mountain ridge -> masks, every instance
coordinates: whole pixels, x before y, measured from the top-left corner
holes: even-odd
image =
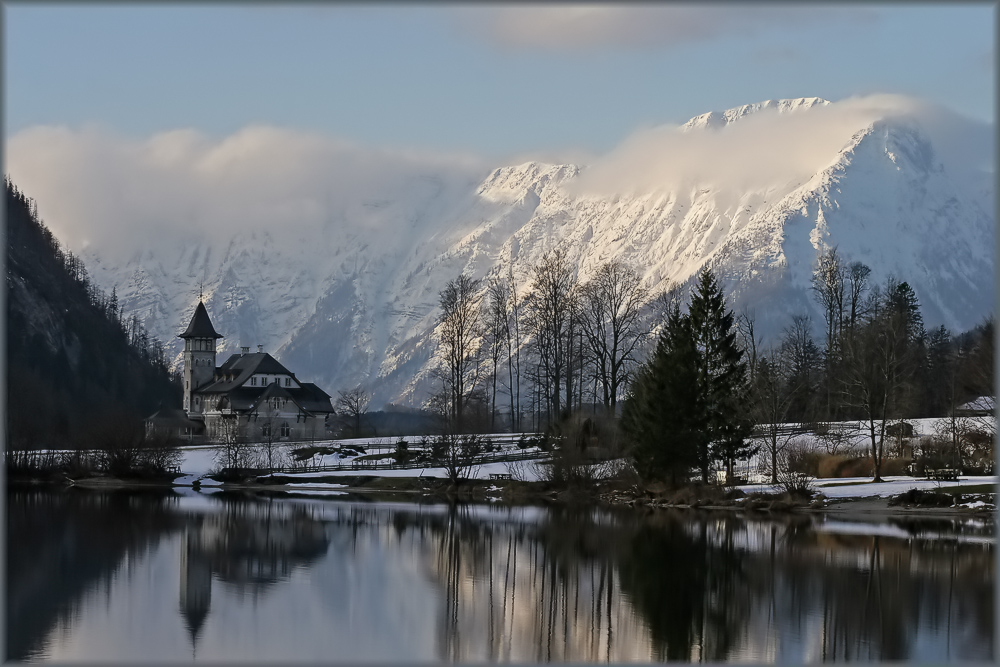
[[[172,340],[194,308],[202,282],[213,321],[225,338],[222,350],[259,343],[331,392],[361,383],[374,390],[377,403],[422,404],[429,396],[438,292],[462,271],[480,279],[512,268],[522,294],[531,268],[545,252],[562,247],[584,281],[601,262],[616,256],[634,264],[650,288],[661,289],[670,283],[685,284],[705,265],[717,270],[730,292],[732,307],[753,309],[769,335],[779,333],[792,313],[820,314],[809,294],[808,279],[817,254],[834,246],[848,259],[868,263],[877,283],[892,272],[915,287],[929,325],[944,324],[956,330],[969,328],[993,308],[993,271],[993,218],[951,178],[917,120],[902,113],[858,120],[838,151],[809,158],[826,166],[805,173],[792,169],[751,185],[699,182],[670,183],[627,194],[592,192],[579,185],[594,174],[594,165],[524,163],[493,168],[472,187],[422,181],[394,198],[342,204],[358,217],[317,226],[312,235],[284,238],[267,230],[235,234],[220,247],[198,242],[142,254],[122,266],[104,265],[95,251],[86,261],[105,290],[116,286],[125,308],[140,313],[149,329],[163,340]],[[680,128],[692,136],[729,127],[747,134],[840,105],[816,97],[764,102],[696,116]],[[753,114],[762,120],[741,126]]]

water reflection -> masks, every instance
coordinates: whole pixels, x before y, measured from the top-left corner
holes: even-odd
[[[11,494],[8,499],[8,659],[232,659],[524,661],[702,661],[987,660],[993,657],[994,524],[914,521],[862,524],[802,515],[774,521],[678,512],[611,512],[557,508],[293,501],[248,497],[221,499],[86,493]]]
[[[192,655],[196,656],[198,634],[210,610],[213,574],[224,585],[229,585],[240,600],[248,594],[254,598],[264,593],[268,587],[288,578],[295,565],[307,566],[325,554],[329,543],[322,523],[318,521],[305,508],[268,502],[262,505],[243,502],[231,502],[218,512],[204,516],[193,516],[185,523],[181,540],[179,608],[191,640]]]

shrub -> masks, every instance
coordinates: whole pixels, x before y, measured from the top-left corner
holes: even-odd
[[[791,472],[801,473],[813,477],[819,476],[819,462],[822,455],[818,452],[809,451],[801,449],[794,448],[787,451],[787,469]]]
[[[916,489],[912,489],[890,499],[889,504],[892,506],[902,504],[916,505],[928,507],[947,507],[954,504],[955,498],[950,494],[933,492]]]
[[[843,464],[838,472],[838,477],[861,477],[872,476],[874,473],[874,465],[871,457],[857,457],[850,459]]]
[[[820,457],[817,467],[817,477],[822,478],[836,478],[846,462],[850,461],[849,457],[841,455],[824,455]]]
[[[802,472],[785,469],[778,472],[778,478],[779,486],[787,493],[792,496],[811,497],[813,492],[813,485],[812,478],[808,475]]]
[[[395,448],[394,459],[397,464],[404,464],[410,459],[409,444],[405,439],[400,439],[396,444]]]
[[[881,474],[888,476],[899,476],[908,474],[912,459],[906,458],[893,457],[891,458],[884,458],[881,469]]]

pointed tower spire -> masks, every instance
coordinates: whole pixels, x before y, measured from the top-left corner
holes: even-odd
[[[185,339],[196,338],[223,338],[222,335],[216,332],[205,307],[203,301],[199,301],[189,325],[185,332],[177,336]]]

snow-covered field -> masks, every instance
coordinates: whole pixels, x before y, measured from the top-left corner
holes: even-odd
[[[997,484],[998,476],[961,476],[956,482],[944,482],[908,476],[888,476],[883,483],[872,483],[868,477],[821,479],[812,480],[814,488],[829,498],[891,497],[911,489],[933,490],[942,486]],[[343,484],[320,482],[321,478],[364,475],[400,478],[447,478],[447,471],[441,467],[383,470],[306,471],[289,475],[303,481],[289,484],[290,487],[308,487],[313,490],[345,488]],[[216,466],[215,459],[217,448],[209,446],[182,448],[182,459],[180,467],[184,475],[175,482],[180,485],[188,485],[198,479],[203,486],[218,484],[212,480],[205,478]],[[541,461],[528,460],[515,462],[498,462],[474,466],[469,473],[469,478],[485,480],[496,474],[510,474],[515,480],[536,481],[543,479],[544,465]],[[352,444],[365,446],[367,453],[392,452],[396,438],[369,439],[316,443],[323,446]],[[795,445],[825,451],[827,443],[813,433],[793,437]],[[912,420],[918,436],[933,433],[934,419]],[[781,489],[768,484],[748,484],[737,487],[745,492],[773,492]],[[352,457],[344,457],[319,464],[350,462]],[[407,437],[407,441],[416,444],[422,437]],[[508,437],[508,441],[517,439]]]
[[[179,467],[184,475],[176,480],[176,484],[187,485],[199,478],[202,485],[216,483],[211,480],[201,479],[219,467],[215,460],[220,449],[214,446],[180,447],[182,457]],[[448,475],[443,467],[392,470],[384,469],[369,469],[334,471],[305,471],[292,474],[297,478],[306,479],[333,476],[349,476],[366,475],[388,477],[429,477],[444,478]],[[394,453],[398,440],[406,440],[411,446],[411,451],[420,450],[419,442],[431,439],[427,436],[406,436],[387,438],[363,438],[333,441],[318,441],[308,445],[319,447],[363,446],[366,455]],[[475,466],[469,471],[469,478],[487,479],[494,474],[512,474],[515,479],[534,481],[541,479],[538,462],[531,460],[489,463]],[[346,452],[324,455],[318,454],[309,460],[310,465],[321,466],[350,464],[357,456]],[[520,451],[514,444],[521,438],[521,434],[505,434],[488,434],[481,436],[501,446],[506,451]],[[534,447],[522,451],[538,451]],[[306,446],[300,444],[293,447]]]
[[[216,483],[211,480],[202,478],[209,474],[217,467],[215,461],[216,447],[183,447],[180,468],[184,475],[176,480],[176,484],[187,485],[199,478],[202,485]],[[439,467],[391,470],[367,469],[335,471],[308,471],[294,474],[294,478],[311,479],[334,476],[352,476],[365,475],[387,477],[428,477],[443,478],[447,477],[446,469]],[[514,474],[515,478],[525,481],[536,481],[541,479],[538,463],[531,460],[524,461],[488,463],[471,467],[469,477],[476,479],[487,479],[493,474]],[[319,464],[349,463],[354,457],[344,457],[334,461],[332,455],[329,462]],[[378,453],[369,447],[368,453]],[[385,451],[393,451],[389,446]]]
[[[889,497],[903,493],[911,489],[932,490],[946,486],[968,486],[988,484],[997,485],[998,476],[962,476],[956,481],[943,482],[908,476],[888,476],[880,483],[873,483],[870,477],[819,479],[813,480],[813,488],[829,498],[877,497]],[[745,492],[772,492],[781,491],[780,487],[763,484],[750,484],[737,487]]]

